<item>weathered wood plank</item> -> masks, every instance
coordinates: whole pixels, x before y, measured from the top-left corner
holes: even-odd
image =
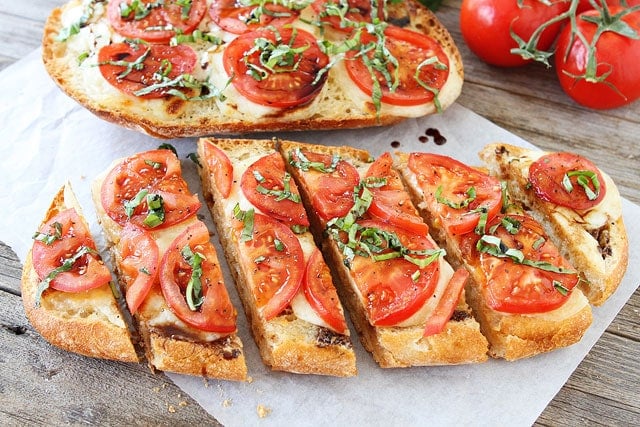
[[[60,350],[48,344],[29,324],[25,317],[20,298],[5,292],[0,292],[0,341],[0,425],[61,425],[65,424],[122,425],[180,425],[201,424],[215,425],[216,421],[194,401],[166,378],[163,374],[152,374],[146,365],[121,363],[89,358]]]

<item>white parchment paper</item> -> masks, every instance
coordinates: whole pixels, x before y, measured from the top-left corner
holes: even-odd
[[[354,338],[359,372],[358,377],[345,379],[272,372],[263,366],[242,312],[238,318],[240,335],[244,343],[251,381],[242,384],[171,374],[171,379],[225,425],[361,425],[529,425],[534,422],[638,286],[640,278],[640,207],[625,200],[623,208],[631,249],[628,271],[618,291],[603,307],[594,309],[594,322],[581,342],[571,347],[529,359],[510,363],[494,360],[477,365],[382,370]],[[0,205],[3,211],[0,226],[0,240],[11,246],[23,260],[31,244],[31,238],[54,194],[64,182],[71,181],[96,236],[100,235],[90,197],[90,182],[115,159],[156,147],[163,141],[120,128],[96,118],[62,93],[48,77],[41,64],[39,50],[0,73]],[[263,134],[266,139],[274,136],[330,145],[350,145],[366,148],[375,155],[394,149],[390,142],[398,140],[402,151],[430,151],[450,155],[470,164],[479,163],[476,154],[484,144],[498,140],[520,145],[529,144],[459,105],[454,105],[442,115],[406,122],[393,127],[345,131]],[[189,160],[183,160],[184,173],[194,193],[201,193],[194,164]],[[195,139],[169,140],[177,149],[182,160],[195,150]],[[419,140],[427,128],[438,129],[448,142],[438,147],[430,137],[426,143]],[[231,279],[226,271],[227,285],[236,307],[241,308]],[[209,214],[203,209],[201,213],[212,230]],[[258,417],[258,406],[266,411],[266,418]]]

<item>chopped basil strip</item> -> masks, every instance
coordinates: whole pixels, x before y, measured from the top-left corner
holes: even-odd
[[[62,224],[56,221],[51,224],[50,227],[52,229],[52,233],[45,233],[37,232],[31,237],[35,240],[43,243],[48,246],[52,245],[56,240],[60,240],[62,237]]]
[[[284,250],[285,248],[285,247],[284,243],[280,240],[276,238],[274,240],[274,246],[276,250],[280,252]]]
[[[264,262],[266,259],[266,257],[262,255],[254,259],[254,263],[258,264]]]
[[[477,250],[482,253],[486,253],[499,258],[508,258],[519,264],[527,265],[544,271],[565,274],[576,274],[576,271],[570,270],[560,267],[558,267],[548,262],[542,261],[536,261],[525,258],[521,250],[507,247],[498,236],[484,235],[479,240],[476,245]]]
[[[488,209],[485,207],[480,207],[469,212],[470,213],[479,213],[479,220],[474,230],[475,234],[482,235],[486,232],[486,226],[488,218]]]
[[[133,199],[123,202],[125,213],[130,220],[136,208],[142,203],[144,199],[148,194],[148,189],[141,189]]]
[[[203,166],[200,161],[198,154],[194,152],[187,154],[187,158],[188,158],[198,166],[198,167],[202,168]]]
[[[72,23],[68,26],[61,29],[57,36],[56,40],[62,42],[67,41],[70,37],[79,33],[81,28],[87,25],[92,16],[94,12],[94,8],[95,4],[103,0],[91,0],[85,4],[81,15],[78,20]]]
[[[162,224],[165,218],[164,203],[163,199],[160,195],[156,194],[147,194],[146,200],[148,207],[148,211],[147,215],[143,221],[143,224],[150,228],[154,228]]]
[[[308,229],[308,227],[300,225],[294,224],[289,228],[296,234],[304,234]]]
[[[156,170],[161,168],[162,167],[162,163],[149,160],[144,160],[144,163]]]
[[[291,177],[289,173],[285,172],[283,180],[283,190],[269,189],[259,184],[256,188],[256,191],[261,194],[275,197],[275,201],[289,200],[298,203],[302,203],[299,195],[291,192],[291,188],[290,183]],[[254,171],[254,177],[258,183],[262,183],[267,180],[257,171]]]
[[[600,183],[596,173],[588,170],[578,170],[574,171],[570,171],[564,174],[562,181],[563,186],[567,192],[571,193],[574,189],[570,179],[570,178],[577,175],[577,184],[582,187],[589,200],[595,200],[599,196],[600,188]],[[594,186],[594,190],[590,189],[589,182]]]
[[[71,270],[76,262],[85,255],[90,254],[97,254],[97,251],[89,247],[83,245],[78,247],[75,253],[70,257],[65,259],[60,266],[52,270],[38,285],[35,300],[36,307],[39,307],[42,294],[45,290],[49,288],[51,282],[60,274]]]
[[[168,143],[163,143],[158,146],[158,149],[164,149],[172,151],[173,153],[176,157],[178,156],[176,148],[172,145]]]
[[[234,207],[233,212],[236,219],[243,222],[243,229],[241,233],[241,241],[245,242],[252,240],[253,236],[254,218],[255,212],[253,208],[246,211],[242,211],[238,202]]]
[[[176,4],[180,6],[181,6],[181,19],[184,21],[188,20],[192,5],[192,0],[176,0]]]
[[[476,199],[476,195],[477,196],[475,187],[471,186],[466,192],[467,198],[459,202],[454,202],[445,198],[441,196],[443,190],[442,186],[439,186],[436,191],[435,196],[438,203],[444,204],[454,209],[461,209],[465,208]]]
[[[554,280],[553,283],[553,285],[556,291],[558,291],[561,295],[566,296],[568,295],[569,291],[569,289],[564,286],[561,282]]]
[[[331,164],[327,167],[323,162],[311,162],[302,152],[300,148],[296,148],[289,156],[289,163],[296,168],[306,172],[312,169],[324,173],[331,173],[336,170],[337,166],[341,159],[337,154],[332,154],[332,160]]]
[[[148,209],[147,215],[143,221],[143,224],[150,228],[156,227],[160,225],[164,222],[165,215],[164,208],[164,202],[161,196],[157,194],[150,194],[147,189],[141,189],[134,198],[128,201],[123,201],[124,209],[128,219],[131,219],[137,207],[141,205],[143,201],[146,201]]]
[[[204,42],[209,43],[215,45],[221,45],[225,42],[221,38],[211,33],[205,33],[198,29],[196,29],[190,34],[183,34],[177,31],[176,35],[172,37],[169,43],[172,47],[184,43],[193,43]]]
[[[185,291],[186,300],[190,310],[195,311],[203,304],[204,300],[201,278],[203,273],[201,264],[205,257],[201,254],[197,252],[193,252],[191,248],[187,245],[185,245],[181,252],[182,257],[190,266],[192,270],[190,278]]]
[[[139,273],[140,272],[147,275],[151,275],[151,274],[147,268],[148,267],[142,267],[139,269]]]
[[[538,250],[546,241],[547,240],[543,237],[541,237],[535,241],[532,245],[532,247],[534,250]]]
[[[432,65],[435,68],[439,70],[447,70],[448,68],[446,65],[439,61],[439,60],[435,55],[434,57],[430,57],[421,62],[417,67],[414,76],[414,78],[419,85],[426,90],[430,92],[434,95],[433,101],[437,112],[440,113],[442,112],[442,108],[438,97],[440,90],[430,86],[420,78],[420,72],[423,67]]]
[[[517,220],[511,217],[506,216],[501,219],[501,221],[500,225],[501,225],[511,234],[517,234],[521,226],[521,223]]]
[[[141,20],[145,18],[150,14],[152,10],[158,7],[162,7],[164,4],[164,0],[159,0],[155,2],[146,3],[141,0],[132,0],[129,4],[126,0],[119,4],[120,10],[120,17],[124,20]]]

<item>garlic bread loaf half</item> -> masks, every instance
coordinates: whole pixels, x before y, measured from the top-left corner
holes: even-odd
[[[297,373],[349,377],[357,374],[355,354],[345,316],[329,270],[308,229],[309,222],[296,185],[287,170],[283,161],[272,140],[230,139],[203,139],[198,140],[198,156],[203,190],[255,340],[264,363],[274,370]]]
[[[463,81],[463,68],[459,52],[450,34],[431,11],[414,0],[399,2],[382,0],[358,2],[343,0],[272,0],[262,1],[198,0],[157,2],[132,0],[71,0],[52,12],[45,25],[42,56],[46,70],[64,92],[99,117],[122,126],[163,138],[287,130],[338,129],[385,125],[442,111],[452,104],[460,94]]]
[[[454,270],[444,258],[445,252],[430,237],[429,228],[419,216],[392,165],[391,156],[387,153],[374,160],[367,151],[346,147],[331,147],[279,140],[280,150],[286,161],[288,170],[298,184],[303,201],[309,213],[310,225],[337,280],[337,287],[363,344],[380,367],[387,368],[475,363],[487,360],[487,343],[466,302],[464,287],[469,275],[464,269]]]
[[[582,274],[580,287],[592,304],[600,306],[613,294],[622,280],[628,264],[628,239],[622,216],[622,202],[617,187],[611,178],[591,161],[574,153],[534,150],[502,143],[488,144],[480,153],[481,158],[487,166],[491,174],[506,182],[510,194],[535,218],[544,226],[546,232],[556,244],[562,253]]]
[[[24,262],[21,284],[22,298],[27,318],[31,324],[48,342],[64,350],[92,357],[129,362],[139,361],[133,342],[131,330],[126,311],[121,310],[119,289],[112,279],[110,271],[101,259],[80,206],[68,182],[56,194],[40,226],[33,237],[34,243]]]

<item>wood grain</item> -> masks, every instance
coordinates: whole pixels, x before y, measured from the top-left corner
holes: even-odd
[[[10,248],[0,243],[0,341],[0,425],[59,425],[63,424],[158,425],[216,424],[215,420],[163,375],[151,373],[146,366],[100,361],[63,352],[47,344],[31,328],[25,318],[19,294],[20,263]],[[448,0],[438,12],[438,16],[451,32],[461,51],[465,68],[465,83],[459,103],[515,134],[543,148],[576,151],[596,160],[616,180],[623,197],[640,204],[640,187],[637,183],[640,169],[640,103],[610,111],[592,111],[576,105],[560,89],[553,71],[537,64],[517,69],[501,69],[484,64],[469,51],[461,38],[458,17],[461,0]],[[640,291],[638,289],[568,381],[540,416],[536,424],[542,426],[604,425],[638,425],[640,420]],[[64,0],[30,0],[26,1],[3,1],[0,5],[0,71],[39,46],[43,23],[50,11]],[[93,403],[88,407],[79,403],[87,400],[88,395]],[[116,395],[119,403],[113,404]]]

